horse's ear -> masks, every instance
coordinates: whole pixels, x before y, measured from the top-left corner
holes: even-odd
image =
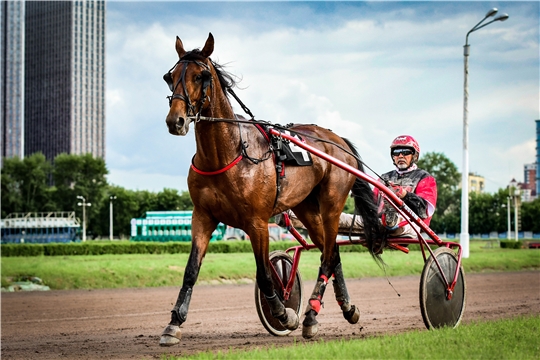
[[[210,32],[207,40],[202,50],[201,51],[201,55],[207,58],[211,55],[214,49],[214,39],[212,34]]]
[[[178,54],[179,58],[181,58],[184,54],[185,56],[186,51],[184,49],[183,44],[179,37],[177,35],[176,40],[176,50]]]

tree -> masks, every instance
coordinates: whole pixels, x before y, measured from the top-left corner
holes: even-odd
[[[76,211],[82,220],[82,208],[76,204],[81,201],[76,196],[83,196],[87,202],[93,204],[86,208],[87,226],[87,230],[95,236],[99,234],[103,234],[99,222],[101,208],[104,204],[108,207],[108,201],[105,202],[105,191],[108,185],[105,177],[108,173],[104,160],[101,158],[94,158],[91,154],[77,155],[64,153],[57,156],[54,161],[53,177],[56,189],[55,196],[55,203],[59,211]]]
[[[108,186],[105,192],[103,206],[101,206],[99,216],[99,221],[94,225],[97,233],[98,233],[105,237],[109,235],[110,217],[110,197],[114,196],[117,198],[113,200],[113,236],[123,238],[129,237],[131,232],[131,219],[136,218],[139,211],[140,204],[137,200],[137,196],[136,191],[128,190],[118,186]]]
[[[108,186],[105,192],[103,205],[100,207],[99,220],[93,227],[99,234],[108,236],[110,223],[110,196],[117,196],[113,203],[113,226],[114,236],[119,237],[129,237],[131,230],[131,219],[145,217],[146,211],[163,211],[186,210],[193,210],[193,205],[187,190],[179,194],[178,190],[165,188],[162,192],[156,193],[144,190],[140,191],[127,190],[118,186]]]
[[[496,229],[497,221],[500,211],[500,206],[493,195],[488,193],[479,193],[473,192],[468,196],[470,197],[469,204],[469,232],[473,234],[486,234]]]
[[[499,189],[498,192],[493,194],[495,205],[494,205],[498,210],[494,214],[495,218],[492,231],[496,231],[499,233],[508,232],[508,207],[507,200],[509,193],[509,189]],[[511,205],[511,220],[513,220],[513,216],[512,205]]]
[[[355,209],[354,198],[350,196],[349,196],[346,201],[346,202],[344,206],[343,212],[350,214],[353,214]]]
[[[531,231],[534,233],[540,233],[540,198],[533,200],[535,201],[522,203],[521,209],[522,229],[525,231]]]
[[[457,169],[456,165],[442,153],[432,152],[427,152],[418,160],[418,167],[427,171],[436,179],[437,185],[437,201],[436,210],[433,216],[430,226],[436,232],[444,232],[453,233],[458,231],[460,219],[459,213],[460,205],[460,192],[458,189],[460,182],[461,176]]]
[[[2,193],[1,197],[2,203],[2,217],[6,217],[9,213],[16,212],[42,212],[55,210],[51,202],[50,191],[48,183],[51,169],[51,165],[42,153],[36,153],[26,157],[22,160],[16,157],[4,159],[4,165],[2,169]]]
[[[188,210],[193,209],[193,204],[190,197],[188,192],[184,192],[180,195],[178,191],[179,190],[166,188],[157,194],[156,203],[156,209],[154,210],[161,211]]]

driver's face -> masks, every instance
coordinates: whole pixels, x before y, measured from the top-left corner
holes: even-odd
[[[394,155],[393,158],[394,162],[399,169],[401,170],[405,170],[409,167],[411,163],[413,158],[413,154],[408,155],[404,155],[400,153],[398,156]]]

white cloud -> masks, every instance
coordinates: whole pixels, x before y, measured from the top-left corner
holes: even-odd
[[[187,176],[172,175],[168,175],[161,173],[154,173],[135,171],[126,171],[113,169],[108,176],[108,182],[114,185],[118,185],[131,190],[146,190],[155,192],[159,192],[166,188],[175,189],[181,191],[187,191]]]
[[[174,44],[176,34],[181,37],[186,49],[202,48],[210,30],[216,39],[213,59],[227,65],[226,69],[242,79],[236,92],[258,118],[281,124],[293,122],[316,123],[352,140],[367,163],[380,173],[391,167],[387,149],[392,139],[400,133],[410,133],[420,141],[423,151],[443,152],[461,169],[463,86],[463,47],[465,33],[484,13],[479,3],[335,3],[330,11],[320,12],[316,3],[181,3],[171,2],[165,6],[145,4],[149,8],[168,9],[162,13],[147,11],[139,17],[119,16],[122,5],[116,2],[107,36],[107,162],[120,186],[138,176],[152,186],[151,179],[186,176],[195,147],[193,130],[185,137],[174,137],[168,134],[164,121],[168,108],[165,97],[169,93],[161,77],[177,60]],[[534,161],[534,147],[527,146],[510,156],[508,150],[534,141],[534,120],[539,118],[538,19],[528,14],[539,6],[532,3],[504,3],[512,19],[477,32],[471,40],[470,117],[470,169],[488,178],[487,189],[493,191],[506,184],[509,177],[522,178],[522,165]],[[492,154],[500,154],[503,165],[497,166]]]

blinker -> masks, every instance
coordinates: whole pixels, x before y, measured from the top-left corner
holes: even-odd
[[[169,72],[164,75],[163,74],[163,79],[167,84],[170,90],[173,91],[173,83],[172,74]]]

